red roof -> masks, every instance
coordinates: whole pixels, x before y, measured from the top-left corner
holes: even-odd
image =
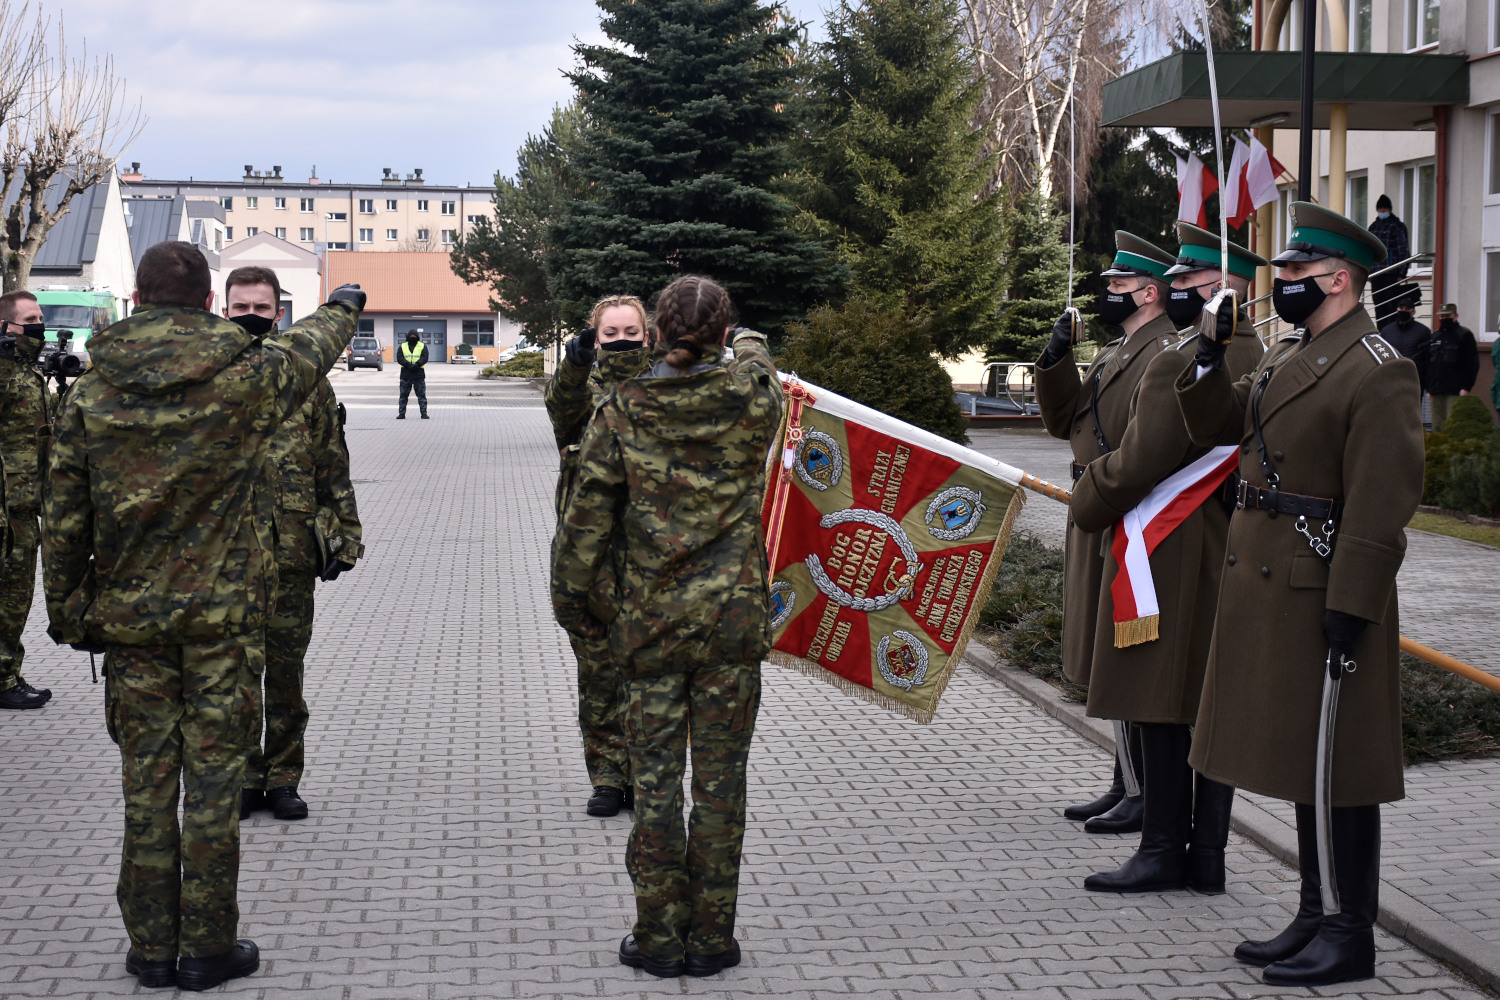
[[[347,283],[358,283],[367,294],[366,312],[463,313],[489,313],[494,311],[489,304],[492,290],[485,286],[467,284],[451,271],[449,255],[445,252],[369,251],[329,251],[324,259],[329,290]]]

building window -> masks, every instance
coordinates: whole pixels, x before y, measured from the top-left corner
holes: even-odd
[[[1411,253],[1432,253],[1435,243],[1435,164],[1431,161],[1405,167],[1402,172],[1402,201],[1404,221],[1408,227]],[[1431,267],[1425,262],[1422,267]]]
[[[246,196],[246,209],[258,209],[258,197],[254,196]]]
[[[1373,0],[1349,0],[1349,50],[1356,52],[1371,52],[1371,38],[1373,14]]]
[[[286,227],[276,227],[274,231],[275,236],[280,239],[286,239],[287,231]]]
[[[314,227],[301,227],[299,230],[299,240],[303,242],[311,242],[315,240]]]
[[[1493,114],[1488,117],[1488,139],[1489,147],[1487,192],[1491,195],[1500,195],[1500,114]]]
[[[450,245],[454,244],[456,231],[451,229],[442,229],[440,233],[441,242],[446,245]]]
[[[385,232],[387,241],[395,241],[399,238],[397,229],[393,228],[387,228]]]
[[[225,233],[225,238],[226,242],[232,242],[234,238],[234,232],[233,227],[226,226],[224,231]]]
[[[1368,177],[1366,173],[1350,174],[1347,179],[1346,203],[1347,217],[1355,220],[1363,225],[1369,220]]]
[[[304,213],[310,213],[314,211],[314,198],[300,198],[299,203],[300,211]]]
[[[417,210],[421,212],[425,212],[429,210],[429,201],[424,199],[419,199],[417,202]]]
[[[475,225],[480,221],[481,215],[470,215],[466,216],[466,223],[469,225]],[[1496,1],[1500,3],[1500,0]]]
[[[425,229],[418,229],[416,233],[416,238],[418,242],[428,242],[430,239],[430,230],[423,228]]]
[[[359,199],[359,212],[363,214],[372,214],[375,212],[373,199]]]
[[[357,332],[374,334],[374,319],[360,319],[358,322]]]
[[[1439,0],[1406,0],[1406,29],[1405,34],[1407,50],[1414,50],[1436,44],[1438,40],[1440,5]]]
[[[385,203],[386,211],[390,211],[393,212],[397,210],[398,204],[397,199],[386,199]]]
[[[222,208],[227,211],[233,211],[233,196],[221,196],[219,200]]]
[[[258,235],[259,231],[258,227],[249,226],[251,227],[246,227],[245,234],[247,237],[252,237]]]
[[[330,242],[326,244],[326,249],[331,250],[348,250],[348,245],[347,241],[339,241],[337,242]]]
[[[284,210],[286,207],[286,201],[285,197],[275,197],[273,200],[273,205],[276,210]]]
[[[364,243],[373,243],[374,237],[373,235],[374,231],[372,228],[361,228],[359,231],[359,242]]]
[[[1500,0],[1491,0],[1490,19],[1490,41],[1489,46],[1491,50],[1500,49]]]
[[[455,214],[456,208],[456,202],[452,201],[441,201],[441,214],[450,216]]]
[[[347,212],[330,212],[325,215],[325,221],[347,221]]]
[[[1486,259],[1485,275],[1486,281],[1484,314],[1481,318],[1482,329],[1487,333],[1495,333],[1500,327],[1500,251],[1487,251],[1485,255]]]
[[[495,346],[494,331],[494,320],[462,320],[462,338],[464,343],[476,346]]]

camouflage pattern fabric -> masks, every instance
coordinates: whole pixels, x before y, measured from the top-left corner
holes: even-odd
[[[577,663],[580,730],[584,746],[584,761],[592,787],[628,788],[632,785],[629,755],[624,733],[621,709],[624,693],[622,677],[613,660],[607,638],[569,635]],[[653,352],[642,350],[599,353],[597,366],[582,369],[564,358],[546,390],[545,403],[562,454],[556,500],[558,516],[561,520],[576,485],[580,439],[595,408],[616,382],[642,374],[652,362]],[[604,593],[613,594],[617,558],[602,564],[598,588]],[[612,551],[618,551],[618,542],[611,544]]]
[[[642,952],[657,960],[679,960],[685,953],[712,955],[729,949],[734,930],[742,843],[745,830],[747,762],[760,700],[760,664],[683,664],[680,669],[627,682],[626,730],[636,785],[635,820],[625,860],[636,893],[637,913],[634,932]],[[690,728],[691,732],[693,806],[684,834],[682,790]]]
[[[33,365],[42,345],[34,337],[17,338],[18,361],[0,360],[0,468],[4,469],[5,528],[0,530],[0,692],[23,684],[24,647],[21,638],[33,601],[40,533],[37,517],[40,505],[40,476],[45,467],[54,397]]]
[[[259,712],[259,686],[265,658],[260,634],[184,646],[110,646],[105,658],[107,727],[121,750],[126,829],[116,898],[133,948],[146,961],[219,955],[233,947],[238,933],[239,801],[249,735]],[[179,791],[184,821],[178,823]]]
[[[73,384],[57,417],[43,526],[45,591],[54,641],[175,646],[261,630],[267,622],[275,590],[273,494],[266,484],[266,447],[279,426],[302,406],[355,331],[359,311],[341,302],[323,306],[308,318],[261,341],[230,320],[200,310],[146,306],[90,340],[93,367]]]
[[[626,727],[636,795],[635,820],[627,860],[637,899],[636,937],[642,952],[657,960],[672,961],[688,951],[710,955],[726,949],[733,930],[744,823],[746,762],[759,702],[759,662],[770,646],[766,553],[759,519],[768,450],[779,425],[783,393],[763,337],[748,330],[735,338],[736,359],[726,366],[718,349],[704,351],[703,364],[687,375],[651,374],[617,383],[596,411],[583,438],[576,491],[564,515],[553,548],[553,605],[558,621],[572,634],[607,639],[627,685]],[[690,730],[694,759],[693,812],[684,833],[681,788]],[[614,551],[618,560],[613,594],[603,594],[595,584]]]
[[[277,604],[266,630],[263,711],[257,714],[252,731],[245,783],[246,789],[269,789],[300,784],[305,764],[305,732],[310,715],[303,691],[305,657],[313,633],[315,576],[310,572],[283,564],[279,567]]]
[[[400,374],[400,392],[398,413],[403,416],[406,412],[409,394],[415,389],[420,413],[424,415],[427,413],[427,399],[425,387],[425,370],[418,368],[403,368]]]
[[[0,545],[0,691],[10,690],[23,682],[21,671],[25,652],[21,637],[33,602],[40,537],[38,521],[35,512],[13,513],[6,520],[6,532],[9,536],[9,546]]]

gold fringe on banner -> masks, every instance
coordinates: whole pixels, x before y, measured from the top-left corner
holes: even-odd
[[[1159,613],[1128,621],[1114,623],[1115,634],[1114,645],[1117,649],[1154,641],[1159,638]]]
[[[819,664],[783,651],[773,649],[766,657],[769,661],[798,671],[832,685],[844,693],[925,725],[930,723],[934,717],[940,700],[964,653],[1008,546],[1016,520],[1025,504],[1025,492],[1016,486],[997,535],[994,549],[985,571],[974,593],[974,598],[954,649],[940,674],[932,680],[933,687],[930,705],[924,709],[842,677]]]

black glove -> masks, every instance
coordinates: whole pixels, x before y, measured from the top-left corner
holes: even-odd
[[[1329,609],[1325,611],[1323,626],[1330,650],[1333,654],[1340,655],[1351,660],[1359,638],[1370,622],[1360,617]]]
[[[353,306],[356,310],[363,311],[367,300],[367,295],[360,288],[359,284],[344,284],[334,289],[328,300],[328,305],[337,302],[344,302]]]
[[[321,577],[322,581],[329,582],[336,580],[341,573],[346,572],[354,568],[353,564],[340,560],[335,559],[325,569]]]
[[[1231,289],[1219,289],[1205,305],[1199,319],[1199,340],[1195,360],[1198,366],[1206,368],[1222,368],[1228,344],[1235,334],[1239,318],[1239,306],[1238,295]]]
[[[93,654],[104,654],[106,651],[106,645],[99,643],[83,642],[85,643],[71,643],[70,646],[73,650]]]
[[[1077,309],[1069,306],[1054,324],[1050,340],[1043,356],[1044,365],[1048,367],[1057,363],[1076,341],[1082,329],[1081,317]]]
[[[577,367],[584,368],[591,367],[594,363],[596,355],[596,328],[590,327],[568,340],[565,345],[565,353],[569,362]]]

